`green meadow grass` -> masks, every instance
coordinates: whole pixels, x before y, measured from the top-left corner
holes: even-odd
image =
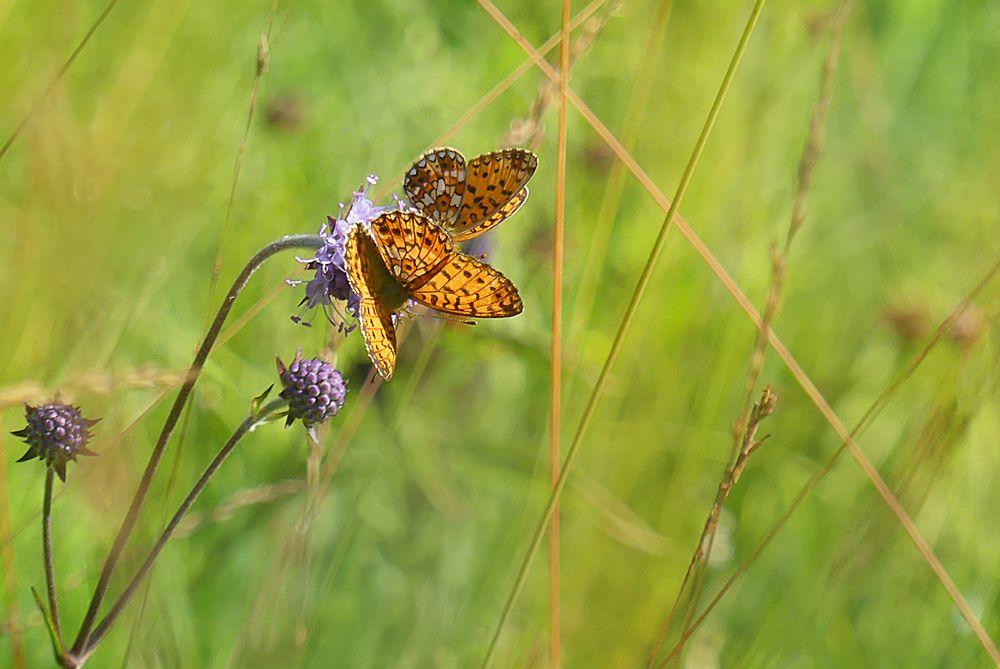
[[[24,401],[45,401],[57,391],[101,420],[92,446],[101,456],[73,465],[55,503],[56,561],[64,628],[73,636],[175,390],[226,287],[252,253],[278,235],[314,232],[371,172],[397,193],[401,171],[528,56],[477,3],[279,1],[228,226],[224,223],[270,1],[118,4],[0,160],[0,486],[4,616],[0,667],[51,666],[51,648],[29,588],[44,589],[39,520],[44,472],[38,463],[16,465]],[[196,503],[194,520],[158,561],[146,598],[138,597],[89,663],[96,667],[470,667],[482,662],[547,499],[552,269],[559,97],[541,115],[540,166],[526,207],[496,231],[490,261],[518,285],[526,306],[519,317],[464,326],[423,317],[410,323],[392,382],[366,390],[367,360],[359,333],[344,339],[319,319],[311,330],[290,322],[302,292],[281,282],[306,276],[289,253],[267,263],[239,299],[232,322],[248,315],[211,356],[111,591],[115,597],[192,481],[275,377],[274,356],[333,354],[351,383],[347,407],[324,431],[325,467],[334,471],[307,521],[309,442],[300,427],[265,426],[246,439]],[[998,261],[1000,8],[994,2],[852,2],[804,226],[792,245],[775,331],[848,428],[920,352],[933,330]],[[644,667],[675,598],[731,450],[756,336],[753,323],[677,229],[672,230],[568,478],[562,504],[561,629],[564,667]],[[679,667],[990,666],[990,657],[855,460],[846,453],[687,642]],[[911,516],[991,637],[1000,637],[996,472],[1000,466],[1000,282],[993,281],[896,391],[857,441]],[[679,212],[759,309],[771,282],[770,246],[784,239],[796,193],[798,164],[822,80],[833,2],[767,3]],[[641,111],[632,154],[662,192],[672,197],[753,3],[673,2],[643,108],[631,104],[658,2],[625,0],[575,62],[569,84],[614,133]],[[562,437],[569,445],[664,215],[633,177],[627,176],[606,245],[590,250],[615,157],[589,124],[569,108]],[[781,397],[761,445],[725,505],[698,609],[703,608],[842,443],[786,366],[770,351],[761,376]],[[105,6],[98,1],[0,0],[0,142],[10,135]],[[548,559],[543,544],[501,637],[494,667],[548,667]],[[445,141],[471,156],[500,146],[514,121],[527,118],[546,77],[534,67]],[[560,4],[504,1],[498,7],[536,47],[560,30]],[[676,643],[683,610],[659,657]]]

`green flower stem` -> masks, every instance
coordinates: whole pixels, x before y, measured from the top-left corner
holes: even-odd
[[[164,529],[144,562],[123,592],[114,603],[106,617],[99,623],[92,633],[86,646],[77,658],[78,666],[82,665],[105,636],[148,574],[159,555],[177,527],[212,477],[240,440],[257,426],[274,418],[283,409],[287,407],[288,401],[284,399],[276,399],[264,406],[259,412],[255,412],[244,420],[211,462],[194,485]]]
[[[42,532],[44,563],[49,608],[54,634],[60,648],[63,646],[62,632],[56,593],[51,534],[51,515],[54,472],[53,467],[47,467],[44,490],[42,522]]]
[[[107,592],[112,574],[137,520],[138,514],[144,502],[168,441],[205,362],[220,333],[236,299],[255,271],[269,258],[279,252],[291,249],[314,249],[322,247],[323,241],[318,235],[291,235],[279,239],[262,248],[247,264],[237,278],[226,296],[199,349],[167,418],[124,519],[105,562],[88,609],[71,651],[72,655],[79,655],[82,649],[88,646],[88,641],[101,605]]]

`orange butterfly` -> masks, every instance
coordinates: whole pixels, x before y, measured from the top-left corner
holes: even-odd
[[[384,379],[390,380],[396,363],[396,341],[394,315],[410,300],[445,313],[478,318],[494,318],[514,316],[522,312],[522,301],[515,286],[501,273],[488,265],[457,250],[453,241],[443,229],[426,217],[414,212],[395,211],[382,214],[370,222],[370,234],[360,222],[350,230],[345,249],[347,274],[351,287],[360,298],[359,312],[362,331],[369,356]]]
[[[528,196],[527,184],[537,168],[538,160],[534,153],[525,149],[509,148],[477,156],[467,165],[464,157],[457,149],[442,147],[427,152],[413,164],[404,177],[403,188],[413,206],[446,230],[455,242],[468,240],[483,234],[511,216],[523,205]]]

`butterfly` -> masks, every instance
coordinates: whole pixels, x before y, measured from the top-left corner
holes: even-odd
[[[403,189],[414,207],[443,228],[455,242],[465,241],[481,235],[513,215],[524,203],[528,196],[527,184],[537,168],[538,158],[533,152],[518,148],[509,148],[477,156],[467,164],[463,155],[454,148],[442,147],[427,152],[414,163],[404,176]]]
[[[410,300],[444,313],[477,318],[513,317],[522,311],[523,304],[516,288],[502,273],[486,264],[457,250],[454,241],[443,229],[428,218],[416,212],[394,211],[381,214],[370,222],[370,232],[360,222],[350,230],[345,248],[347,274],[351,287],[360,298],[359,317],[367,351],[380,375],[388,381],[392,376],[396,361],[396,340],[394,315]]]

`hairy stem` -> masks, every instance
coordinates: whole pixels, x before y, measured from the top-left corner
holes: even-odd
[[[72,654],[78,654],[86,647],[98,613],[109,586],[111,577],[127,541],[132,531],[170,437],[205,362],[221,331],[223,325],[230,313],[236,299],[256,270],[269,258],[279,252],[291,249],[317,249],[324,243],[318,235],[288,235],[265,246],[249,261],[236,279],[222,303],[199,349],[162,429],[124,519],[105,562],[87,612],[72,649]]]
[[[156,543],[144,562],[123,592],[112,606],[108,614],[94,630],[82,655],[82,660],[90,655],[101,641],[150,571],[160,553],[183,518],[204,489],[211,478],[241,439],[258,425],[271,418],[281,409],[287,406],[287,400],[277,399],[267,404],[260,412],[256,412],[243,421],[207,467],[165,527]]]
[[[43,500],[42,531],[44,563],[46,583],[50,613],[55,633],[61,648],[63,643],[60,617],[58,607],[55,583],[54,566],[52,551],[51,526],[52,493],[53,489],[54,470],[47,466]]]

